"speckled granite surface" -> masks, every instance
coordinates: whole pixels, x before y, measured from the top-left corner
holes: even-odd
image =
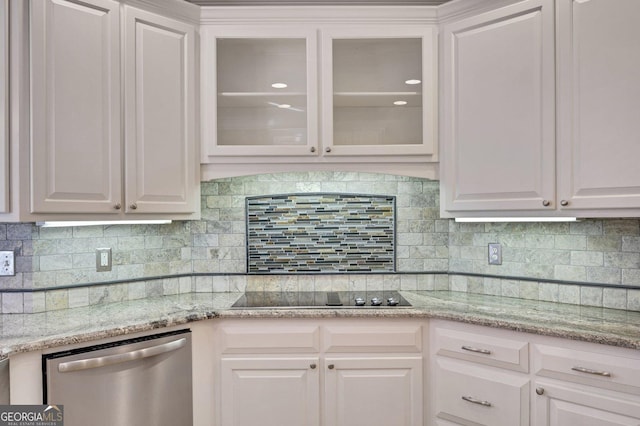
[[[179,295],[153,298],[32,314],[0,314],[0,358],[14,353],[45,349],[73,343],[90,342],[94,340],[161,328],[215,317],[218,311],[227,309],[240,297],[241,293],[190,293]]]
[[[170,296],[35,314],[0,314],[0,358],[16,353],[38,350],[150,330],[212,318],[335,318],[339,317],[438,318],[604,344],[640,349],[640,312],[636,312],[589,307],[446,291],[424,292],[402,291],[403,296],[412,304],[413,308],[377,309],[264,309],[244,310],[228,309],[240,297],[241,293],[198,293]]]

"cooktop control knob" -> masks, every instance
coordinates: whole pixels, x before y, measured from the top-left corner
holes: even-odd
[[[381,299],[377,297],[373,297],[371,300],[371,305],[374,306],[380,306],[382,304],[382,300]]]
[[[361,297],[356,297],[355,300],[355,306],[364,306],[366,304],[365,300]]]
[[[392,306],[397,306],[399,303],[400,302],[396,299],[392,297],[389,297],[387,300],[387,305]]]

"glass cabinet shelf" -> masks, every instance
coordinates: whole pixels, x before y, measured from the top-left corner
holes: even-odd
[[[263,108],[273,107],[285,109],[289,108],[298,111],[306,111],[306,93],[277,93],[267,92],[263,93],[253,92],[224,92],[218,94],[218,107],[265,107]]]
[[[334,107],[395,107],[399,106],[412,107],[420,107],[422,104],[422,92],[334,92],[334,100],[333,98]]]

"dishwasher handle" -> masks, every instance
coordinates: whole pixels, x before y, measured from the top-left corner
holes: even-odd
[[[150,357],[177,350],[185,346],[187,342],[186,338],[182,338],[177,340],[155,346],[115,355],[110,355],[73,361],[65,362],[58,365],[58,372],[63,373],[96,368]]]

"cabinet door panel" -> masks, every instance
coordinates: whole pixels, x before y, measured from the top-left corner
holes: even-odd
[[[31,169],[32,195],[32,212],[115,213],[114,205],[121,200],[120,139],[120,112],[119,3],[108,0],[91,0],[80,3],[63,0],[43,0],[32,2],[31,32],[32,42],[32,165]]]
[[[125,35],[126,57],[125,73],[126,177],[126,212],[133,212],[132,203],[137,206],[135,213],[190,213],[195,211],[198,183],[194,133],[195,126],[194,115],[194,29],[189,25],[126,6],[125,11],[126,30]]]
[[[640,422],[640,400],[630,396],[582,386],[573,386],[555,382],[537,381],[536,389],[544,389],[544,394],[534,396],[535,409],[534,416],[536,426],[637,426]]]
[[[366,358],[325,358],[325,402],[326,424],[334,426],[418,426],[423,424],[422,369],[422,357],[410,357]]]
[[[560,0],[558,4],[559,19],[558,42],[558,91],[559,118],[558,123],[559,151],[559,197],[569,202],[567,208],[640,208],[640,168],[637,163],[640,156],[640,82],[637,74],[640,67],[640,32],[637,25],[637,18],[640,14],[640,2],[633,0],[620,0],[613,3],[605,0]]]
[[[543,200],[553,200],[555,191],[554,75],[553,22],[553,3],[547,0],[528,0],[455,23],[444,28],[444,68],[443,185],[443,209],[450,211],[530,210],[549,209],[543,205]]]
[[[279,358],[275,359],[237,358],[222,359],[221,379],[221,426],[302,426],[319,426],[319,379],[318,358]]]

